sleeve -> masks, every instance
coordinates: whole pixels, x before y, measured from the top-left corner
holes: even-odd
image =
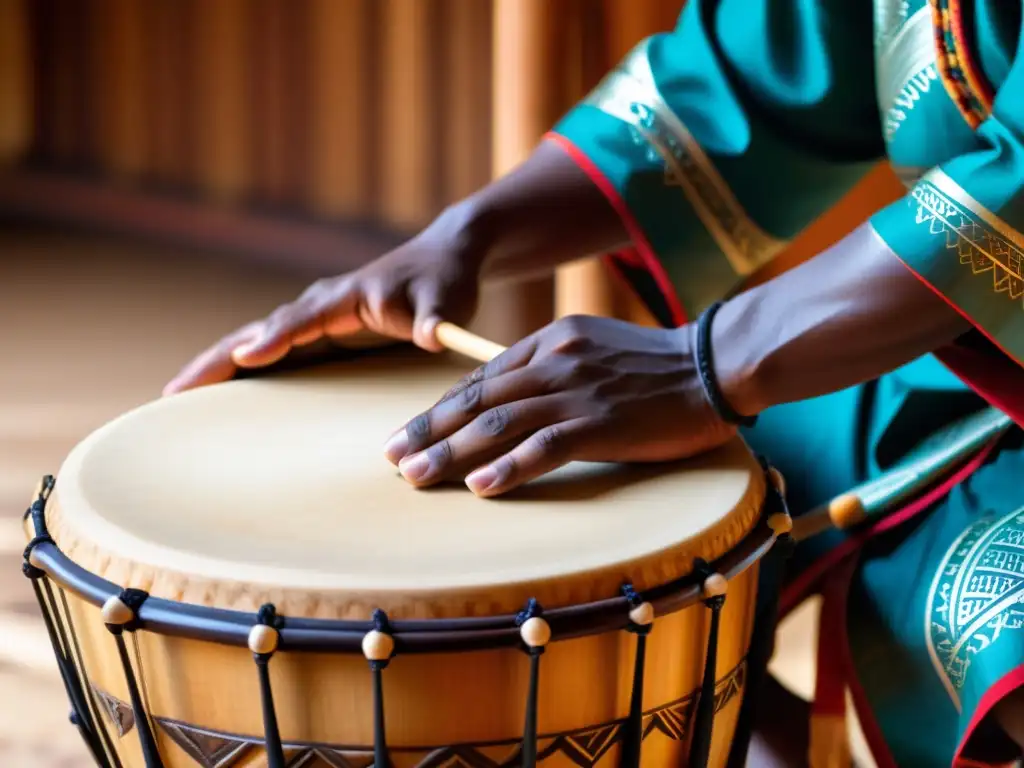
[[[994,97],[988,114],[977,126],[974,136],[975,147],[929,170],[902,199],[879,211],[870,219],[874,229],[911,271],[956,309],[1019,367],[1024,364],[1024,194],[1024,48],[1024,35],[1013,64]]]
[[[813,0],[688,0],[674,30],[642,41],[594,90],[559,122],[549,137],[561,144],[604,192],[630,232],[634,251],[612,257],[659,319],[676,325],[724,294],[783,249],[790,238],[834,204],[883,156],[884,148],[874,92],[871,4]]]
[[[929,170],[904,198],[874,214],[870,224],[896,255],[922,281],[971,322],[976,330],[936,356],[993,404],[1024,425],[1021,368],[1024,364],[1024,101],[1024,29],[1006,75],[990,100],[966,70],[971,62],[959,61],[961,76],[949,68],[959,59],[949,57],[942,79],[967,120],[975,122],[974,147]],[[950,656],[963,667],[944,666],[940,672],[961,713],[954,765],[969,765],[972,758],[986,763],[1019,758],[1020,750],[995,728],[992,714],[998,704],[1024,686],[1024,634],[1013,608],[1019,598],[1012,587],[1016,561],[997,551],[998,546],[1021,548],[1020,525],[1024,520],[1017,511],[973,547],[990,547],[977,572],[1004,591],[1000,601],[985,606],[988,620],[964,626],[974,632],[958,642],[964,656]],[[978,611],[984,591],[968,595],[957,607],[966,618]]]

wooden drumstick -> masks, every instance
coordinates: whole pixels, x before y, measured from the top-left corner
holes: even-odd
[[[875,479],[837,496],[828,502],[794,519],[792,533],[793,539],[800,541],[829,529],[846,529],[872,518],[882,517],[967,461],[1015,424],[1008,416],[993,408],[988,408],[964,418],[942,429],[921,443],[899,466]]]
[[[448,322],[440,322],[435,331],[437,339],[446,349],[459,353],[479,362],[487,362],[506,350],[506,347],[482,338]]]

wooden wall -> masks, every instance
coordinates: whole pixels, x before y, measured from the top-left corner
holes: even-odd
[[[44,214],[135,226],[161,236],[207,237],[207,243],[319,269],[361,263],[426,223],[443,208],[524,159],[541,135],[641,38],[674,25],[683,0],[106,0],[0,0],[0,172],[0,212],[12,203]],[[501,341],[512,341],[561,313],[584,312],[642,318],[642,314],[595,260],[564,267],[555,279],[489,292],[478,329]],[[892,175],[880,170],[778,262],[791,265],[848,230],[859,218],[897,193]],[[282,221],[309,223],[305,231],[267,224]],[[356,238],[351,232],[388,233]]]
[[[164,190],[215,204],[237,204],[339,219],[367,219],[405,229],[421,226],[445,204],[488,180],[490,172],[491,3],[457,0],[83,0],[0,0],[6,17],[16,17],[23,34],[5,33],[32,47],[31,71],[10,75],[32,99],[30,141],[8,139],[13,127],[4,127],[3,157],[145,190]]]

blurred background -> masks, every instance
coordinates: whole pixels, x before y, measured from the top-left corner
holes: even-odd
[[[157,395],[179,366],[223,333],[293,297],[313,278],[355,268],[392,247],[452,203],[523,159],[549,127],[639,40],[673,26],[683,0],[4,0],[0,4],[0,645],[0,766],[87,766],[30,589],[21,576],[21,514],[41,473],[56,472],[68,450],[96,426]],[[641,319],[643,314],[595,259],[564,267],[554,278],[504,287],[485,297],[474,330],[508,344],[563,313],[583,312]],[[832,243],[903,189],[882,166],[754,279],[766,279]],[[789,627],[776,666],[795,690],[810,691],[813,606]]]

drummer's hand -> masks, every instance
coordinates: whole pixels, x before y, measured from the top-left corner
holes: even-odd
[[[653,329],[599,317],[571,317],[555,322],[515,345],[462,380],[434,407],[413,419],[390,439],[384,450],[409,482],[420,487],[462,477],[477,496],[499,495],[573,460],[647,462],[684,458],[725,443],[736,431],[717,418],[705,399],[693,353],[693,328]]]
[[[441,318],[458,323],[467,321],[475,311],[480,270],[479,257],[465,252],[453,240],[453,228],[442,218],[414,239],[355,272],[317,281],[293,302],[281,306],[267,316],[229,334],[190,362],[165,388],[164,395],[233,378],[239,368],[260,368],[279,361],[295,347],[306,345],[325,337],[338,340],[364,330],[395,339],[411,340],[424,349],[439,351],[434,331]]]

